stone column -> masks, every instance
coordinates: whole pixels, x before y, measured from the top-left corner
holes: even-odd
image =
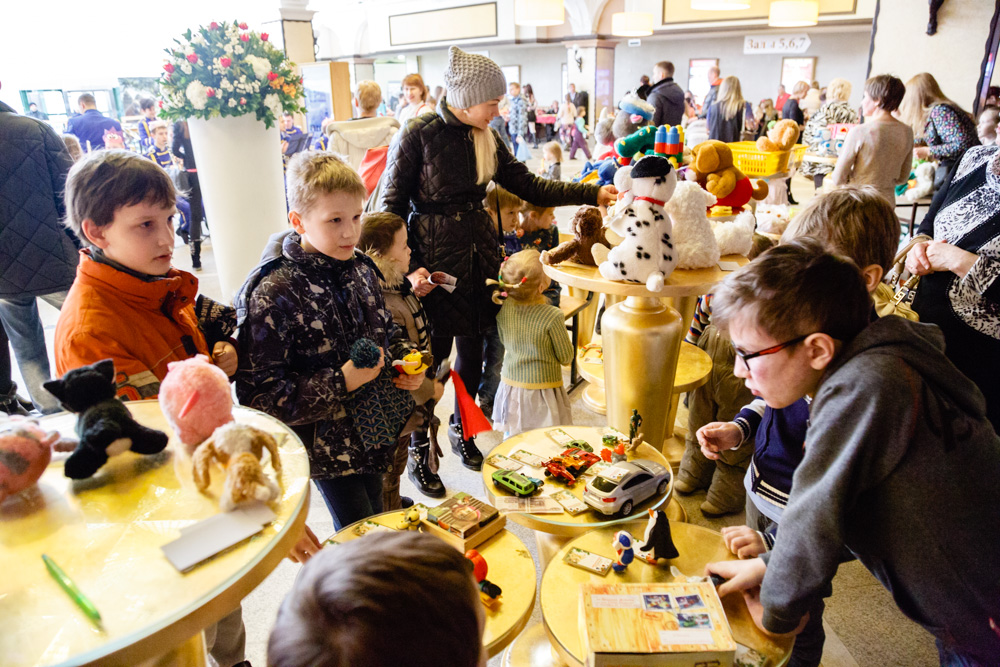
[[[578,92],[584,91],[588,92],[588,118],[592,130],[602,108],[607,107],[613,114],[614,106],[614,57],[616,42],[608,40],[587,40],[571,43],[567,48],[567,58],[568,84],[575,84]]]

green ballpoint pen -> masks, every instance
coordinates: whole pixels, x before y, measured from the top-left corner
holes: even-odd
[[[49,573],[59,585],[70,597],[73,601],[100,630],[104,630],[102,623],[101,615],[93,604],[79,589],[76,585],[60,567],[55,563],[53,559],[46,554],[42,554],[42,558]]]

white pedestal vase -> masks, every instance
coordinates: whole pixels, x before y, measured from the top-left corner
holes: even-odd
[[[277,127],[269,129],[251,113],[243,116],[188,120],[207,220],[210,227],[213,251],[223,295],[229,303],[249,273],[257,264],[269,236],[288,227],[279,131]]]

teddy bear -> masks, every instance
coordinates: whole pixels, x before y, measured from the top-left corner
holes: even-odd
[[[735,210],[741,208],[751,199],[762,200],[767,196],[768,186],[766,182],[758,180],[755,188],[751,180],[735,167],[731,148],[723,142],[715,140],[708,140],[693,147],[690,168],[694,178],[701,186],[716,197],[718,206],[729,206]]]
[[[232,412],[233,404],[229,381],[224,371],[211,363],[208,357],[200,354],[188,359],[169,363],[168,372],[161,383],[158,395],[161,408],[174,433],[189,450],[197,446],[206,439],[220,426],[233,420]]]
[[[788,151],[794,146],[798,139],[800,132],[798,124],[794,120],[786,119],[778,122],[767,132],[766,136],[759,137],[756,144],[758,149],[763,152],[781,152]]]
[[[904,193],[904,197],[907,201],[912,202],[922,198],[930,196],[933,191],[934,183],[935,168],[934,163],[928,161],[918,164],[914,171],[916,178],[916,183],[914,187],[909,189]]]
[[[541,261],[546,265],[557,264],[566,260],[589,266],[597,266],[592,251],[592,246],[596,244],[612,247],[605,237],[602,217],[599,208],[592,206],[581,206],[571,219],[571,228],[574,238],[561,244],[550,251],[544,251],[541,255]]]
[[[731,221],[725,221],[721,220],[713,222],[713,229],[721,256],[734,254],[746,256],[751,252],[753,241],[753,236],[756,226],[754,215],[748,211],[744,211]]]
[[[143,426],[134,419],[124,403],[116,397],[115,367],[112,359],[107,359],[69,371],[61,378],[45,382],[42,386],[59,400],[63,408],[79,415],[75,429],[80,442],[65,463],[64,474],[71,479],[82,479],[90,477],[112,457],[127,450],[146,455],[156,454],[164,450],[168,442],[168,436],[163,432]]]
[[[276,473],[280,473],[281,467],[277,443],[270,433],[249,425],[231,422],[217,428],[209,439],[200,444],[193,454],[193,474],[196,487],[203,493],[208,489],[211,481],[210,467],[213,462],[218,462],[226,468],[226,478],[219,506],[225,511],[230,511],[242,504],[254,501],[270,502],[280,496],[280,488],[264,471],[261,464],[264,449],[269,452],[272,467]]]
[[[677,184],[676,172],[667,158],[651,154],[637,161],[631,171],[633,199],[631,204],[621,209],[608,224],[609,228],[623,238],[622,243],[609,251],[607,258],[599,266],[600,273],[605,279],[644,283],[649,291],[658,292],[662,290],[666,279],[676,266],[677,258],[671,235],[671,223],[664,207],[671,197]]]
[[[671,220],[673,240],[677,256],[677,268],[685,269],[706,268],[718,263],[720,256],[718,244],[707,214],[707,209],[716,203],[716,197],[694,182],[684,181],[678,183],[672,197],[667,203],[665,208]]]

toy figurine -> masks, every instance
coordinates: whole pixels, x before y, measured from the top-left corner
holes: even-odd
[[[160,406],[173,432],[188,449],[189,453],[209,437],[219,427],[232,421],[233,400],[229,380],[224,371],[211,363],[207,356],[198,355],[189,359],[168,363],[168,372],[161,383],[158,395]]]
[[[618,558],[616,562],[612,564],[612,569],[618,574],[623,574],[634,559],[634,539],[630,533],[623,530],[615,533],[612,545],[616,552]]]
[[[419,526],[421,517],[420,510],[415,507],[411,507],[403,511],[403,512],[398,525],[398,530],[417,530]]]
[[[209,438],[198,447],[193,456],[193,471],[196,487],[204,494],[210,483],[210,465],[214,460],[226,467],[226,479],[219,506],[225,511],[231,511],[240,505],[255,501],[269,502],[275,500],[280,494],[280,488],[263,470],[261,464],[264,448],[270,453],[272,468],[279,473],[281,468],[277,444],[274,438],[267,432],[252,426],[233,422],[219,427]]]
[[[488,572],[488,565],[484,557],[476,549],[472,549],[465,552],[465,557],[473,563],[475,579],[478,583],[480,590],[480,596],[481,600],[486,607],[492,610],[496,608],[501,602],[502,591],[500,587],[486,579]]]
[[[433,356],[428,352],[422,352],[418,350],[413,350],[400,360],[393,360],[392,365],[395,370],[401,374],[414,375],[425,372],[433,363]]]
[[[633,409],[630,420],[629,437],[628,441],[624,443],[624,453],[627,455],[634,455],[643,440],[643,433],[639,432],[639,428],[642,424],[643,420],[637,409]]]
[[[65,463],[64,472],[70,479],[83,479],[91,476],[113,456],[130,449],[139,454],[150,455],[164,451],[169,437],[163,432],[145,427],[135,421],[125,404],[116,398],[115,368],[111,358],[68,371],[61,379],[44,382],[43,387],[59,400],[64,408],[79,415],[75,429],[80,442]]]
[[[649,509],[650,518],[647,524],[643,542],[637,544],[636,549],[638,557],[655,566],[659,558],[670,559],[676,558],[679,554],[673,542],[668,518],[664,511]]]

